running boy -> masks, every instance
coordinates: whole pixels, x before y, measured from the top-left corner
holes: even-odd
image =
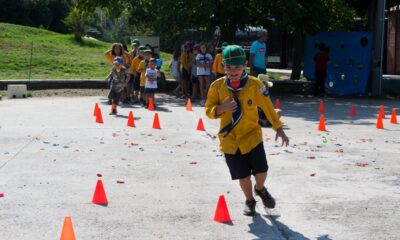
[[[145,75],[146,79],[145,88],[144,93],[145,91],[145,97],[146,107],[148,106],[150,98],[152,98],[155,103],[155,94],[157,90],[158,86],[157,85],[157,77],[159,76],[159,72],[156,68],[156,59],[154,58],[150,58],[149,61],[148,66],[149,66],[146,70]]]
[[[106,80],[110,81],[110,87],[109,96],[111,99],[112,106],[111,110],[110,115],[116,115],[117,113],[117,106],[120,100],[121,95],[125,88],[127,83],[129,80],[129,74],[127,69],[123,64],[123,59],[120,57],[115,57],[113,63],[114,65],[110,73],[107,77]]]
[[[257,107],[261,107],[271,123],[273,128],[276,132],[276,141],[280,136],[282,139],[282,145],[289,145],[289,140],[282,128],[283,124],[279,119],[275,111],[269,96],[269,90],[263,83],[256,78],[248,75],[245,71],[247,63],[245,53],[242,47],[234,45],[226,47],[223,52],[223,61],[226,77],[219,79],[212,84],[210,88],[205,106],[206,113],[208,117],[213,119],[220,118],[220,130],[218,135],[220,142],[220,149],[224,154],[231,176],[233,180],[239,179],[239,183],[246,198],[244,212],[245,215],[253,216],[255,213],[256,202],[253,196],[251,176],[253,173],[256,182],[254,188],[255,194],[261,198],[265,207],[270,208],[275,208],[275,200],[270,194],[264,186],[267,175],[268,166],[265,152],[263,144],[262,131],[258,123],[258,116]]]

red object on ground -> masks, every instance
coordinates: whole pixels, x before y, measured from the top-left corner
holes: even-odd
[[[102,205],[107,205],[108,203],[108,202],[104,188],[102,181],[103,180],[98,180],[96,186],[92,201],[92,203]]]
[[[155,110],[153,98],[151,98],[149,99],[148,110],[150,111],[154,111]]]
[[[320,114],[324,114],[324,104],[323,100],[320,100],[319,111]]]
[[[93,116],[96,116],[97,115],[98,107],[99,109],[98,103],[96,103],[94,109]]]
[[[133,113],[131,110],[129,113],[128,119],[127,126],[131,127],[135,127],[134,116],[133,118]]]
[[[397,117],[396,109],[394,108],[393,107],[392,112],[390,123],[394,124],[398,124]]]
[[[161,129],[159,120],[158,113],[155,113],[154,118],[153,125],[153,129]]]
[[[76,239],[75,236],[72,223],[71,217],[65,217],[60,240],[74,240]]]
[[[220,195],[217,205],[214,217],[214,221],[221,222],[221,223],[230,222],[232,221],[228,210],[227,205],[225,200],[224,195]]]
[[[192,106],[191,99],[189,98],[187,99],[186,110],[188,111],[192,111]]]
[[[356,114],[355,105],[353,104],[350,109],[349,115],[351,116],[355,116]]]
[[[318,130],[321,131],[326,131],[325,120],[323,113],[322,115],[321,113],[320,118]]]
[[[376,128],[379,129],[384,129],[383,123],[382,116],[383,115],[379,114],[377,119]]]
[[[0,193],[0,198],[4,197],[4,193]]]
[[[101,110],[99,107],[96,114],[96,123],[103,123],[103,120]]]
[[[379,116],[381,116],[381,118],[385,118],[385,112],[384,107],[385,106],[381,105],[380,106]]]
[[[275,104],[275,109],[280,109],[281,107],[279,98],[277,98]]]
[[[199,131],[205,131],[204,125],[201,117],[198,122],[197,129]]]
[[[312,177],[316,176],[316,173],[311,173],[310,176],[312,176]]]

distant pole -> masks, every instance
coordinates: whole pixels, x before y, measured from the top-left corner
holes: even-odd
[[[31,43],[31,51],[30,55],[29,70],[29,76],[28,78],[30,82],[31,79],[31,73],[32,63],[33,49],[33,40]]]
[[[385,20],[385,16],[386,0],[376,0],[375,25],[374,29],[373,42],[373,49],[372,82],[372,94],[375,96],[381,96],[382,92],[382,78],[383,70],[382,72],[383,64],[383,58],[384,38]]]

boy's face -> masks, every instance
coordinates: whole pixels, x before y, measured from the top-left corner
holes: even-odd
[[[206,51],[206,46],[204,45],[202,45],[200,49],[202,53],[205,53]]]
[[[116,55],[120,55],[121,53],[121,49],[119,45],[118,44],[115,48],[115,53]]]
[[[149,67],[154,70],[156,66],[155,62],[151,61],[150,63],[149,61]]]
[[[243,65],[235,65],[223,64],[224,70],[228,78],[233,81],[238,81],[241,79],[242,75],[245,70],[247,62]]]
[[[144,57],[147,61],[148,60],[151,58],[151,53],[146,52],[144,53]]]

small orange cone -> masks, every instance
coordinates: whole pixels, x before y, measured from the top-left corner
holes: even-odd
[[[350,109],[349,115],[351,116],[355,116],[356,114],[355,105],[353,104]]]
[[[98,103],[96,103],[94,109],[93,116],[96,116],[98,111],[99,105],[98,107]]]
[[[108,203],[108,202],[105,191],[103,185],[102,181],[100,178],[97,182],[95,190],[92,201],[92,203],[100,205],[105,205],[105,207]]]
[[[394,124],[398,124],[397,119],[397,115],[395,107],[394,109],[393,107],[392,112],[390,123]]]
[[[221,223],[230,222],[232,221],[227,206],[224,196],[225,195],[220,195],[217,205],[214,217],[214,221],[221,222]]]
[[[318,130],[321,131],[326,131],[325,121],[324,114],[321,114],[320,117],[319,125]]]
[[[103,120],[101,110],[100,108],[97,109],[96,118],[96,123],[103,123]]]
[[[384,106],[382,105],[380,105],[380,109],[379,114],[381,117],[381,118],[385,118],[385,113]]]
[[[153,125],[153,129],[161,129],[159,120],[158,113],[155,113],[154,118]]]
[[[76,239],[75,236],[72,223],[71,217],[68,216],[64,218],[64,222],[63,226],[60,240],[74,240]]]
[[[191,99],[189,98],[187,99],[186,110],[188,111],[192,111],[192,106]]]
[[[128,119],[127,126],[131,127],[135,127],[134,116],[133,118],[133,113],[131,110],[129,113]]]
[[[204,125],[201,117],[198,122],[197,129],[199,131],[205,131]]]
[[[277,97],[275,105],[275,109],[280,109],[281,108],[280,103],[279,97],[278,99]]]
[[[381,112],[378,116],[376,126],[377,129],[384,129],[382,117]]]
[[[150,111],[154,111],[155,110],[154,105],[153,98],[151,98],[149,99],[148,110]]]
[[[320,114],[324,114],[324,104],[323,100],[320,100],[319,111]]]

